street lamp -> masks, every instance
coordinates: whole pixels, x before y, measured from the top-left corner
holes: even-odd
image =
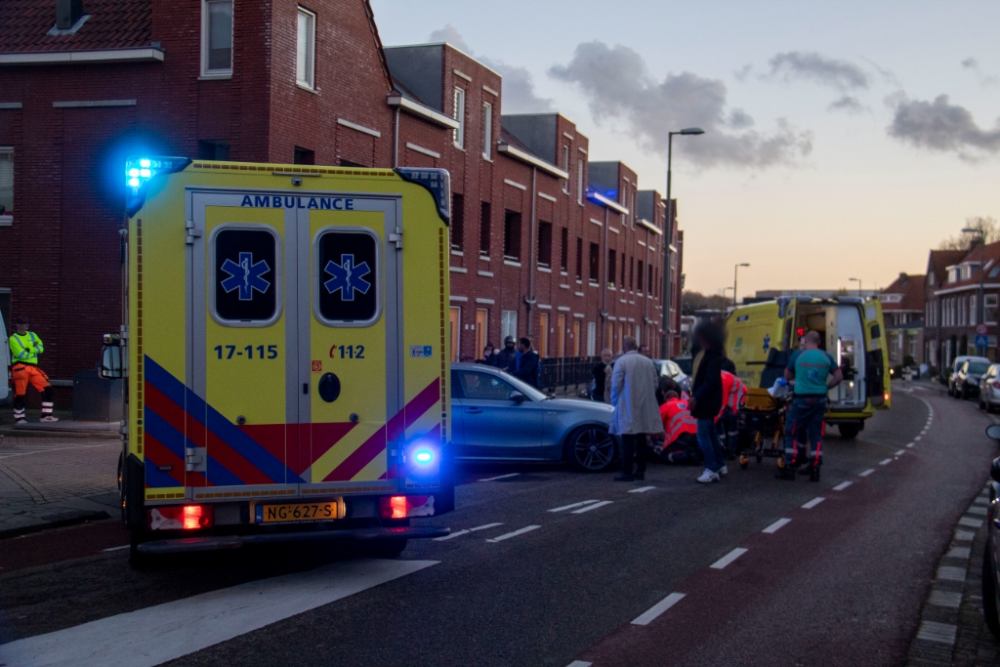
[[[672,140],[674,135],[703,135],[705,130],[695,127],[683,129],[679,131],[668,131],[668,154],[666,191],[667,209],[667,216],[665,226],[664,249],[663,286],[662,311],[662,328],[665,333],[661,346],[662,358],[669,358],[670,342],[672,335],[670,328],[670,269],[671,265],[670,256],[672,240],[673,208],[671,193],[672,169]]]
[[[979,268],[980,280],[978,293],[977,314],[977,324],[984,323],[984,257],[985,235],[983,228],[971,228],[967,227],[962,229],[962,233],[979,234],[980,262]],[[977,355],[984,356],[985,352],[985,348],[977,345]]]
[[[734,270],[734,275],[733,296],[733,307],[735,308],[737,305],[737,287],[738,269],[742,267],[746,268],[750,267],[750,263],[740,263],[735,265]]]
[[[857,282],[858,284],[858,296],[862,298],[862,283],[861,279],[855,278],[849,278],[849,282]]]

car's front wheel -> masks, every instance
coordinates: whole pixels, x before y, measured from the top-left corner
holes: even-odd
[[[616,448],[615,439],[604,426],[591,425],[579,428],[572,433],[568,439],[566,453],[570,463],[576,469],[587,472],[601,472],[610,468],[615,460]]]
[[[996,635],[1000,637],[1000,612],[998,606],[997,583],[995,579],[995,571],[988,542],[984,555],[982,573],[982,597],[985,621],[990,630]]]

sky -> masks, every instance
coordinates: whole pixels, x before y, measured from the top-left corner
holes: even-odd
[[[684,237],[685,288],[712,294],[732,285],[734,264],[748,262],[739,275],[740,297],[765,289],[836,289],[842,287],[885,287],[901,273],[924,274],[929,249],[958,234],[970,216],[1000,217],[1000,43],[995,34],[1000,21],[1000,0],[765,1],[705,0],[695,2],[564,0],[371,0],[384,45],[448,41],[504,75],[503,113],[559,111],[590,138],[590,160],[622,160],[639,174],[639,188],[665,191],[667,131],[697,126],[707,134],[674,138],[672,188]]]

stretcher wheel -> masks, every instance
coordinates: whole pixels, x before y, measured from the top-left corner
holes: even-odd
[[[758,464],[762,462],[763,456],[761,455],[757,455],[756,458]]]
[[[749,463],[749,461],[742,457],[739,463],[740,467],[744,470],[748,469]]]

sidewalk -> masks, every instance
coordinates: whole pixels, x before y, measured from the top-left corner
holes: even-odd
[[[0,437],[0,538],[51,527],[116,516],[120,513],[116,479],[117,463],[121,446],[119,441],[105,438],[53,437],[7,435]]]

